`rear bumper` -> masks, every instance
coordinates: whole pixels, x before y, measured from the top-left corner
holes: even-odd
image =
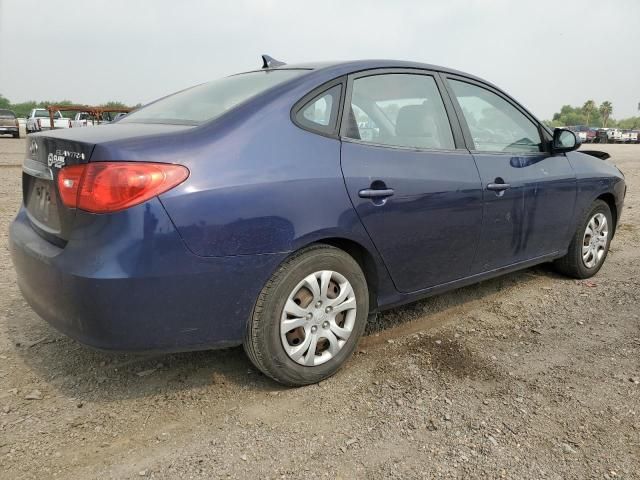
[[[282,254],[227,257],[199,257],[187,251],[157,198],[119,214],[98,216],[78,212],[74,235],[63,249],[43,239],[32,228],[23,209],[10,227],[10,249],[20,289],[33,310],[58,330],[81,342],[101,349],[131,351],[179,351],[240,345],[255,301],[263,285],[283,258]]]
[[[14,134],[19,133],[19,127],[11,126],[0,126],[0,135],[3,134]]]

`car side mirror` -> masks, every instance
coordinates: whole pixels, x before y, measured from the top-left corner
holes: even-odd
[[[571,151],[575,150],[580,147],[581,143],[579,138],[573,131],[566,129],[556,128],[553,133],[552,150],[553,153],[562,153]]]

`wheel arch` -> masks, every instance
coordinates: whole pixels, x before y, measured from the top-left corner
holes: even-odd
[[[618,213],[614,195],[610,192],[606,192],[598,196],[595,200],[601,200],[605,202],[609,207],[611,212],[613,225],[612,228],[612,239],[615,234],[616,230],[618,217]]]
[[[363,245],[353,240],[342,237],[330,237],[317,240],[312,244],[326,244],[342,250],[349,254],[360,266],[365,276],[369,292],[369,297],[370,313],[378,311],[378,299],[380,284],[380,279],[379,268],[375,258],[371,252]]]

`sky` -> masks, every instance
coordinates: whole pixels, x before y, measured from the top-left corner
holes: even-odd
[[[640,0],[401,0],[391,1],[371,0],[313,1],[297,0],[254,0],[210,1],[188,0],[0,0],[0,93],[15,103],[28,100],[72,100],[78,103],[97,104],[115,100],[130,104],[144,103],[192,85],[261,66],[260,55],[266,53],[287,63],[374,58],[410,60],[445,66],[477,75],[498,85],[542,119],[549,119],[563,104],[580,105],[587,99],[612,101],[615,119],[639,115],[640,91]]]

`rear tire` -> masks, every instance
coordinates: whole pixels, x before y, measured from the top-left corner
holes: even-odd
[[[19,132],[14,134],[13,133],[13,138],[15,138],[19,139],[20,138],[20,134]]]
[[[266,375],[280,383],[289,386],[301,386],[316,383],[333,375],[351,356],[365,328],[368,316],[369,296],[366,279],[358,263],[344,251],[328,245],[318,244],[306,248],[294,254],[281,265],[264,287],[258,298],[245,335],[244,349],[252,363]]]
[[[568,276],[579,279],[585,279],[594,276],[603,265],[609,250],[610,243],[614,228],[611,211],[607,203],[601,200],[596,200],[580,223],[573,237],[566,255],[553,263],[556,270]]]

